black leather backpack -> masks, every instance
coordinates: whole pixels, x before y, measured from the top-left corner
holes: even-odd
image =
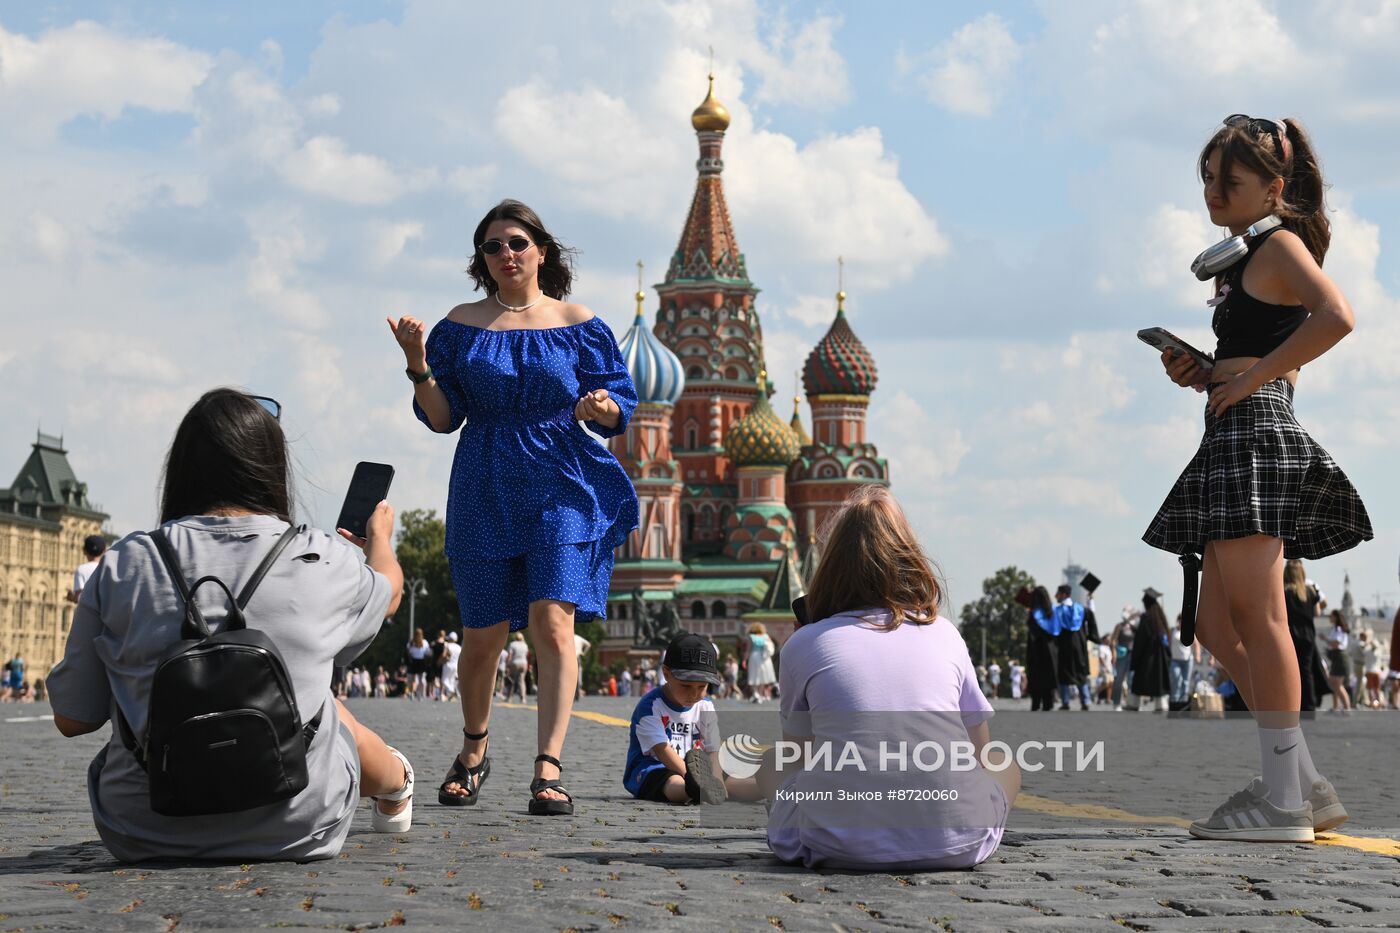
[[[324,707],[303,727],[289,676],[278,648],[266,634],[248,626],[244,611],[260,582],[294,537],[305,530],[305,525],[285,531],[259,565],[237,599],[218,577],[205,576],[188,586],[167,537],[160,528],[150,534],[185,604],[181,638],[158,663],[151,685],[145,740],[138,743],[123,715],[117,715],[122,740],[148,773],[151,809],[166,816],[193,816],[241,811],[292,798],[309,784],[305,753],[319,726]],[[193,597],[204,584],[215,584],[229,599],[229,613],[223,631],[212,633]]]

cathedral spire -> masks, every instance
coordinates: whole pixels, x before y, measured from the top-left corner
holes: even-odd
[[[738,247],[724,194],[721,178],[723,169],[722,148],[724,136],[730,122],[729,111],[714,97],[714,76],[711,72],[707,96],[692,114],[692,123],[698,137],[699,158],[696,164],[698,178],[691,206],[678,246],[666,275],[665,283],[720,280],[749,286],[744,258]]]

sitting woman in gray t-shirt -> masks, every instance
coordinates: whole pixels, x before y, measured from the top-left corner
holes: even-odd
[[[333,667],[349,665],[370,642],[399,602],[403,577],[391,545],[393,510],[382,501],[368,522],[365,540],[340,530],[340,537],[292,526],[287,444],[277,419],[279,403],[218,388],[204,395],[182,420],[168,455],[162,492],[161,525],[186,581],[213,574],[238,594],[280,535],[294,535],[261,581],[247,610],[249,626],[263,632],[280,651],[300,716],[308,723],[320,712],[319,726],[306,749],[307,787],[288,799],[235,813],[169,817],[151,809],[149,778],[116,726],[122,717],[134,737],[145,734],[152,680],[159,662],[180,637],[185,605],[149,533],[132,533],[110,549],[80,596],[63,658],[48,680],[56,727],[68,737],[94,732],[113,719],[113,735],[87,769],[90,801],[98,832],[111,854],[125,861],[167,858],[287,859],[301,861],[335,857],[345,841],[360,795],[374,796],[372,826],[378,832],[407,832],[411,819],[413,772],[406,758],[357,721],[331,693]],[[208,586],[192,595],[212,630],[223,629],[229,608],[218,587]]]

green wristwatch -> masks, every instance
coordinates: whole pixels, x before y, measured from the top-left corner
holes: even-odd
[[[431,367],[425,365],[425,370],[421,373],[414,372],[412,368],[407,368],[405,372],[409,379],[416,385],[422,384],[434,376]]]

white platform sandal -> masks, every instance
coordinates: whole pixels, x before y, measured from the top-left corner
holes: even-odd
[[[393,747],[388,747],[388,751],[402,763],[405,771],[405,783],[398,791],[371,798],[372,820],[372,830],[379,833],[398,833],[407,832],[411,828],[413,804],[411,800],[414,788],[414,771],[409,761],[403,754]],[[377,801],[396,802],[406,799],[410,802],[401,811],[392,815],[381,812]]]

